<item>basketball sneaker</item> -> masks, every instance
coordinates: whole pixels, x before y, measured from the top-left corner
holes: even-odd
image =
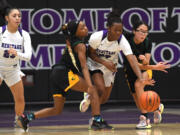
[[[91,125],[89,129],[92,130],[112,130],[115,129],[106,122],[107,121],[102,120],[99,122],[95,120],[93,120]]]
[[[18,117],[19,116],[15,115],[14,126],[16,128],[20,128],[20,127],[17,122],[18,121]]]
[[[28,125],[29,121],[26,115],[22,114],[24,115],[19,116],[17,122],[17,123],[20,127],[24,129],[25,132],[28,130],[29,124]]]
[[[89,119],[89,126],[90,128],[93,123],[94,118],[93,117]]]
[[[157,124],[161,123],[162,119],[162,114],[164,110],[164,105],[161,103],[159,106],[158,111],[157,109],[154,113],[154,123]]]
[[[140,124],[136,125],[136,129],[150,129],[152,127],[150,123],[150,119],[147,119],[144,115],[140,115],[139,119],[140,119],[139,123]]]
[[[84,98],[81,102],[79,108],[81,113],[82,112],[86,112],[88,110],[90,103],[89,94],[88,93],[84,93]]]

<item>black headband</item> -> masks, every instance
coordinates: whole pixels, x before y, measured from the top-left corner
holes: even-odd
[[[72,20],[74,21],[70,21],[68,24],[68,31],[69,31],[71,36],[74,36],[77,30],[78,26],[80,22],[81,21]]]

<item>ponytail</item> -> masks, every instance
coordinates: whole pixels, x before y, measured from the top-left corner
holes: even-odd
[[[80,72],[79,68],[77,66],[75,58],[71,47],[71,40],[72,36],[69,30],[68,29],[69,24],[68,26],[68,24],[70,23],[62,25],[61,30],[63,33],[65,37],[66,41],[66,43],[68,50],[70,56],[73,64],[75,68],[76,68],[78,72]]]
[[[7,0],[0,0],[0,26],[3,25],[7,24],[6,23],[5,16],[8,16],[10,12],[14,9],[15,9],[19,10],[20,13],[20,11],[21,10],[15,7],[13,7],[9,4],[8,4]]]
[[[8,4],[7,0],[0,0],[0,26],[5,25],[6,24],[5,17],[8,13],[9,15],[9,12],[12,7]]]
[[[70,35],[68,31],[68,24],[66,23],[67,24],[63,24],[61,28],[61,32],[62,31],[64,35],[66,40],[70,40]]]

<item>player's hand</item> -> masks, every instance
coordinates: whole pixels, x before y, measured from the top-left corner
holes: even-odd
[[[167,73],[167,70],[164,70],[170,68],[170,64],[169,64],[166,62],[160,62],[156,64],[155,67],[156,70],[162,71],[166,73]]]
[[[147,85],[154,86],[155,82],[155,80],[151,79],[147,78],[149,79],[140,79],[141,82],[145,85]]]
[[[117,72],[117,68],[116,65],[118,64],[114,64],[114,63],[110,61],[106,61],[105,63],[104,61],[104,66],[108,68],[109,70],[113,72]]]
[[[141,60],[145,60],[146,59],[145,55],[139,55],[139,59]]]
[[[17,56],[17,52],[11,45],[8,51],[9,54],[12,55]]]
[[[148,63],[146,58],[145,55],[139,55],[138,59],[139,58],[140,61],[141,59],[142,63],[142,64],[147,65]]]

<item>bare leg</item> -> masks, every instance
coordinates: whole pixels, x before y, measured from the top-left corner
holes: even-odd
[[[135,92],[137,93],[133,94],[133,97],[137,107],[141,110],[142,113],[147,113],[147,111],[141,108],[140,103],[140,97],[143,92],[144,92],[144,88],[145,86],[142,82],[138,81],[136,81],[135,84]],[[148,78],[148,76],[147,72],[144,72],[143,74],[143,78],[146,79]]]
[[[12,93],[14,99],[15,105],[15,109],[16,115],[20,116],[21,115],[23,114],[25,106],[24,95],[24,89],[23,84],[21,79],[19,82],[10,87],[10,89]]]
[[[80,77],[79,76],[80,81],[75,85],[72,87],[72,89],[78,91],[83,92],[87,92],[90,96],[91,106],[92,110],[92,114],[93,116],[96,115],[100,115],[100,108],[99,97],[96,90],[94,91],[93,91],[89,89],[88,88],[88,87],[85,80]]]
[[[97,73],[93,74],[92,78],[95,86],[96,86],[98,92],[100,103],[103,104],[108,100],[112,90],[113,84],[109,87],[105,87],[105,84],[103,75],[100,73]]]
[[[34,113],[36,119],[39,118],[47,117],[50,116],[54,116],[60,114],[62,111],[64,106],[65,98],[63,97],[56,97],[52,98],[54,99],[54,106],[52,107],[43,109]]]
[[[92,77],[94,84],[96,86],[98,93],[100,102],[101,104],[103,100],[103,96],[102,96],[105,90],[105,84],[103,76],[101,73],[94,73]]]
[[[103,91],[103,93],[101,97],[100,96],[100,100],[101,104],[105,104],[109,98],[112,90],[113,84],[109,87],[105,87],[105,91]]]

